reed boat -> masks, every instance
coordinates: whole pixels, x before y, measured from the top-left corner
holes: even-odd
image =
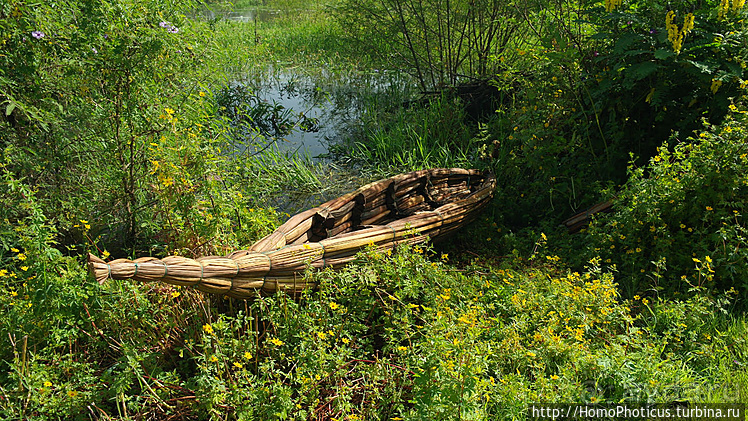
[[[102,283],[108,279],[131,279],[144,282],[159,281],[174,285],[194,287],[204,292],[242,298],[285,291],[295,293],[314,285],[303,273],[309,268],[340,267],[354,260],[357,253],[369,245],[383,252],[403,243],[417,244],[430,240],[438,240],[459,229],[475,218],[493,197],[496,181],[493,175],[478,170],[454,168],[441,168],[411,172],[368,184],[355,191],[293,216],[276,230],[247,249],[234,252],[226,256],[207,256],[195,259],[179,256],[171,256],[164,258],[144,257],[133,260],[119,259],[107,262],[89,253],[89,269],[98,282]]]

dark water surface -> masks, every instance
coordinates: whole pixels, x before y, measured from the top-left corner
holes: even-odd
[[[297,123],[291,132],[276,141],[278,148],[283,151],[296,151],[314,158],[328,158],[328,149],[330,145],[342,140],[349,135],[367,108],[403,97],[411,85],[409,78],[399,72],[377,71],[362,72],[350,70],[344,71],[332,71],[324,69],[315,69],[309,71],[296,67],[271,66],[246,77],[242,83],[248,84],[262,101],[280,107],[289,112],[289,118]]]

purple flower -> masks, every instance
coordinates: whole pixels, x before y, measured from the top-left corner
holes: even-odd
[[[98,54],[98,52],[96,48],[95,47],[91,47],[91,51],[92,50],[94,54]]]
[[[159,23],[159,26],[167,30],[167,32],[172,33],[178,33],[179,31],[179,29],[168,22],[164,21],[163,21]]]
[[[651,34],[655,34],[656,32],[656,30],[654,29],[650,29],[649,33]]]
[[[38,39],[40,39],[44,37],[45,35],[43,32],[39,31],[32,31],[31,35],[35,38]]]

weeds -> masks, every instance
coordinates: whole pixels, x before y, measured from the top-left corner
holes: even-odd
[[[631,166],[627,184],[618,190],[614,212],[571,241],[554,228],[555,219],[535,225],[523,224],[584,205],[609,179],[595,167],[621,157],[617,106],[636,97],[609,93],[635,91],[644,102],[632,108],[655,107],[659,116],[698,112],[668,97],[663,80],[643,66],[604,68],[627,55],[639,61],[653,54],[668,72],[707,51],[692,43],[709,35],[703,23],[740,30],[739,9],[697,16],[692,30],[674,41],[654,33],[633,38],[659,45],[654,51],[632,51],[624,41],[650,20],[638,19],[594,45],[612,49],[599,60],[583,55],[591,44],[579,43],[573,52],[560,51],[553,35],[542,48],[506,51],[540,68],[539,79],[522,78],[510,69],[498,76],[504,97],[495,118],[476,125],[466,119],[462,104],[447,95],[405,108],[411,92],[390,85],[364,99],[358,130],[337,150],[371,174],[440,166],[492,167],[503,178],[498,200],[481,219],[439,251],[423,244],[383,253],[367,248],[343,271],[309,271],[317,286],[296,297],[281,294],[244,301],[209,298],[191,289],[127,282],[94,283],[84,271],[81,257],[87,250],[105,257],[129,253],[207,255],[244,247],[277,227],[283,213],[267,206],[281,192],[332,194],[328,165],[272,146],[273,127],[256,120],[284,121],[282,110],[258,107],[250,91],[233,95],[231,80],[271,61],[309,65],[345,80],[346,67],[372,63],[337,42],[342,29],[317,8],[297,23],[292,15],[246,27],[234,22],[187,20],[167,1],[135,3],[124,0],[104,4],[67,2],[67,8],[16,2],[3,11],[16,18],[1,34],[9,55],[0,57],[5,82],[0,89],[3,110],[0,172],[0,225],[0,418],[13,420],[84,419],[522,419],[529,402],[746,402],[748,389],[744,267],[745,121],[739,93],[741,66],[729,64],[740,47],[735,33],[713,46],[721,55],[716,78],[689,72],[689,83],[698,83],[698,105],[729,117],[688,139],[676,134],[643,167]],[[251,123],[242,127],[247,152],[236,151],[235,120]],[[598,6],[599,27],[623,23],[618,7],[610,21]],[[636,11],[667,22],[653,1]],[[602,73],[579,84],[582,68]]]

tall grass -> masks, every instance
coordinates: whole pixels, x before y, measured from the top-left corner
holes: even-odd
[[[356,163],[380,172],[413,170],[434,167],[474,167],[477,160],[478,143],[475,138],[471,126],[458,100],[447,95],[415,103],[407,108],[400,104],[395,104],[389,108],[383,107],[379,104],[370,105],[363,114],[359,125],[348,140],[333,149]]]

